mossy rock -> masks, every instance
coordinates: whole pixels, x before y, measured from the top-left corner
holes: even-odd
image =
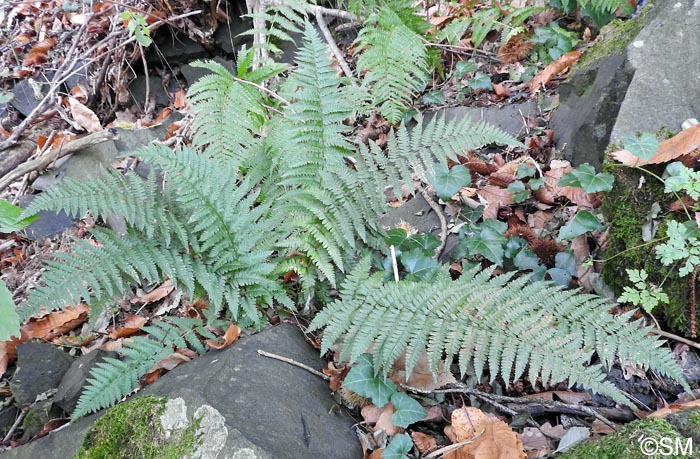
[[[182,429],[166,432],[159,417],[165,412],[167,398],[148,396],[135,399],[115,406],[94,423],[86,435],[81,448],[74,459],[181,459],[190,456],[198,445],[196,421]]]
[[[630,423],[623,428],[598,440],[589,441],[575,447],[570,451],[559,457],[559,459],[648,459],[652,457],[662,457],[661,455],[645,454],[641,447],[644,443],[644,439],[648,439],[648,451],[653,452],[657,442],[663,439],[674,446],[677,439],[681,447],[681,453],[688,439],[664,419],[648,418]],[[677,459],[690,459],[696,456],[680,454],[662,456]],[[659,449],[659,453],[666,450]]]
[[[642,227],[651,209],[653,203],[657,202],[664,213],[667,204],[673,200],[669,194],[664,193],[664,185],[655,177],[638,169],[608,165],[604,168],[615,175],[615,187],[606,196],[600,208],[608,224],[610,231],[602,273],[604,281],[618,297],[626,286],[632,285],[625,270],[630,269],[644,270],[649,274],[648,283],[662,288],[669,298],[669,303],[657,305],[652,314],[671,331],[685,336],[689,335],[688,307],[690,290],[687,276],[682,278],[678,274],[678,268],[673,266],[664,266],[656,257],[655,247],[665,238],[668,217],[682,219],[683,215],[669,214],[660,221],[654,243],[645,243],[642,238]],[[663,166],[648,166],[651,172],[659,176],[663,171]]]
[[[574,69],[583,69],[594,64],[600,59],[613,54],[624,52],[626,48],[639,33],[644,26],[649,22],[654,5],[654,1],[649,1],[639,12],[633,19],[617,19],[612,21],[603,27],[600,32],[593,45],[584,53],[576,64]]]

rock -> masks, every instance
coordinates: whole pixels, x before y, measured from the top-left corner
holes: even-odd
[[[43,74],[36,78],[27,78],[22,80],[15,85],[13,89],[14,96],[9,103],[23,115],[28,116],[39,104],[43,97],[48,91],[48,83],[53,76],[51,73]]]
[[[0,410],[0,436],[3,437],[5,436],[13,425],[19,413],[19,409],[14,405],[10,405],[5,407]]]
[[[526,132],[523,117],[528,118],[537,118],[541,113],[542,107],[549,105],[549,101],[545,100],[541,102],[534,100],[521,103],[516,103],[502,106],[476,107],[466,106],[452,107],[430,112],[425,115],[424,123],[428,121],[437,115],[444,115],[446,120],[463,119],[465,116],[471,118],[473,122],[484,121],[493,125],[514,136]]]
[[[672,425],[686,438],[692,438],[692,443],[695,448],[700,448],[700,409],[688,409],[672,414],[667,417],[667,421]]]
[[[656,0],[656,14],[627,47],[628,60],[635,72],[621,107],[611,135],[611,142],[615,142],[627,135],[645,131],[655,133],[663,129],[668,129],[674,132],[678,132],[683,121],[689,118],[697,118],[700,114],[700,49],[697,45],[700,41],[700,3],[696,0]]]
[[[117,353],[100,350],[98,349],[75,359],[63,377],[58,387],[58,391],[54,396],[53,401],[54,405],[58,406],[66,413],[70,415],[73,411],[81,394],[91,370],[95,367],[96,364],[102,362],[106,357],[115,358],[119,357]]]
[[[247,18],[242,18],[235,16],[233,20],[227,24],[221,24],[214,34],[214,42],[216,46],[228,54],[232,56],[236,54],[245,43],[248,49],[252,47],[253,37],[250,35],[240,36],[242,32],[252,29],[252,20]]]
[[[202,77],[212,73],[212,72],[204,68],[191,66],[193,65],[187,65],[181,66],[180,71],[190,86]],[[215,57],[213,60],[228,69],[232,74],[236,75],[236,69],[235,62],[231,60],[226,60],[220,57]]]
[[[170,66],[174,66],[194,60],[207,57],[208,53],[202,45],[193,40],[184,33],[170,29],[163,28],[154,36],[154,45],[157,45],[151,49],[158,49],[158,52],[152,52],[147,54],[147,60],[152,63],[165,61],[164,63]]]
[[[139,107],[144,107],[146,100],[146,81],[148,78],[149,88],[149,99],[155,98],[156,107],[163,107],[169,105],[173,94],[177,88],[177,84],[175,80],[171,79],[167,88],[164,87],[162,78],[158,76],[148,76],[138,75],[129,85],[129,89],[133,102]]]
[[[17,346],[17,368],[10,382],[10,387],[13,395],[19,405],[27,405],[33,403],[39,395],[57,388],[73,360],[70,356],[53,345],[41,343],[25,343]]]
[[[193,419],[199,419],[201,437],[205,442],[189,458],[248,458],[302,459],[315,458],[354,459],[361,457],[362,452],[353,428],[354,421],[343,414],[331,396],[326,382],[304,370],[288,364],[261,356],[256,351],[260,349],[279,354],[318,369],[325,366],[317,351],[307,344],[302,334],[292,325],[284,324],[245,338],[221,351],[213,351],[173,370],[139,393],[138,401],[148,395],[167,396],[166,409],[159,421],[166,432],[187,429]],[[95,438],[96,432],[87,435],[91,425],[102,413],[78,421],[70,426],[36,441],[3,453],[3,459],[33,459],[37,457],[73,458],[80,448],[84,438]],[[120,408],[128,416],[133,410]]]
[[[68,228],[74,226],[74,219],[63,211],[58,212],[46,211],[42,211],[38,213],[38,218],[31,223],[28,227],[23,230],[24,235],[29,239],[34,240],[42,240],[46,238],[51,238],[60,234]],[[25,209],[30,204],[35,195],[25,195],[20,197],[18,204]]]
[[[592,48],[587,51],[572,71],[566,82],[560,86],[560,106],[552,117],[551,123],[557,145],[575,166],[587,162],[599,169],[603,161],[605,151],[609,145],[621,141],[625,135],[646,131],[656,133],[666,129],[677,132],[685,119],[697,117],[700,112],[700,51],[694,44],[700,39],[700,3],[692,0],[658,0],[648,3],[633,20],[616,20],[604,27]]]

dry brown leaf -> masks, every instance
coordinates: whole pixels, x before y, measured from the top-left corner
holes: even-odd
[[[405,430],[403,428],[396,426],[392,423],[391,418],[395,411],[393,404],[389,402],[382,408],[378,419],[374,427],[374,431],[383,431],[388,436],[392,436],[402,432]]]
[[[380,448],[375,450],[368,456],[367,455],[367,459],[383,459],[382,455],[384,451],[384,448]]]
[[[697,156],[700,145],[700,125],[695,125],[687,129],[681,131],[673,137],[664,141],[659,144],[659,148],[655,154],[648,160],[647,164],[660,164],[679,159],[684,156],[692,155]]]
[[[424,454],[437,446],[437,442],[433,436],[420,432],[412,432],[411,437],[416,447],[417,447],[421,454]]]
[[[556,76],[560,74],[577,61],[581,55],[581,52],[577,51],[571,51],[563,55],[558,59],[548,65],[528,82],[527,86],[531,92],[535,92],[539,90]]]
[[[523,59],[529,56],[534,46],[534,42],[525,40],[526,36],[522,33],[511,37],[508,41],[499,48],[498,53],[498,57],[503,63],[508,64],[514,63]]]
[[[492,86],[494,93],[500,98],[510,97],[511,90],[507,87],[506,87],[504,83],[493,83]]]
[[[691,400],[680,404],[676,403],[671,404],[668,406],[660,409],[648,415],[648,417],[657,418],[664,418],[671,414],[692,408],[696,408],[700,407],[700,398],[695,400]]]
[[[525,450],[549,450],[553,450],[553,445],[550,439],[543,434],[539,428],[527,427],[518,435],[521,441]]]
[[[514,204],[512,197],[512,193],[506,189],[488,185],[479,189],[477,193],[481,199],[483,199],[486,203],[486,208],[484,209],[483,216],[484,219],[497,218],[500,207]]]
[[[148,319],[142,316],[135,314],[127,314],[124,323],[117,329],[111,332],[108,336],[112,339],[116,339],[131,336],[139,332],[142,328],[148,321]]]
[[[96,114],[91,110],[73,97],[67,97],[69,108],[73,119],[84,129],[89,132],[96,132],[102,130],[102,127]]]
[[[175,352],[162,359],[153,366],[150,371],[154,371],[159,369],[163,369],[169,371],[173,369],[179,365],[188,362],[192,359],[184,355],[179,352]]]
[[[388,377],[398,385],[404,384],[408,386],[430,391],[447,385],[456,383],[457,381],[449,370],[445,368],[444,362],[440,362],[438,366],[438,376],[436,380],[433,377],[429,362],[427,351],[423,351],[407,380],[406,378],[405,353],[400,356],[392,367]]]
[[[453,411],[451,429],[450,434],[446,428],[446,433],[453,443],[470,442],[456,450],[448,452],[444,455],[444,459],[526,459],[522,442],[506,423],[492,416],[488,416],[479,409],[472,407],[464,407]]]
[[[373,424],[377,422],[382,412],[382,410],[373,404],[362,407],[361,412],[363,419],[366,423]]]
[[[22,63],[22,67],[30,67],[44,63],[48,61],[47,52],[54,47],[57,41],[56,38],[50,37],[35,44],[30,51],[26,54]]]
[[[16,346],[21,343],[28,342],[31,338],[24,330],[20,329],[21,336],[19,338],[13,337],[8,341],[0,342],[0,375],[4,374],[9,364],[15,361],[16,357]]]
[[[142,296],[138,296],[131,299],[131,303],[139,303],[146,304],[155,302],[160,300],[164,298],[171,293],[174,289],[173,283],[171,279],[167,279],[164,283],[147,294]]]
[[[74,307],[68,307],[61,311],[56,311],[37,319],[32,318],[24,325],[20,328],[31,338],[38,338],[46,340],[50,340],[74,329],[83,324],[87,319],[88,306],[84,303]]]
[[[238,326],[234,324],[230,324],[227,330],[224,335],[222,342],[218,343],[216,341],[209,339],[205,341],[207,345],[214,349],[222,349],[228,346],[237,340],[240,334],[241,330]]]
[[[185,107],[186,105],[186,97],[185,92],[183,88],[178,88],[178,89],[175,94],[173,105],[176,109],[181,109]]]
[[[593,434],[606,435],[615,432],[615,429],[599,420],[595,419],[591,425],[591,431]]]
[[[563,438],[566,433],[566,429],[560,424],[553,426],[548,422],[543,424],[542,424],[540,428],[544,434],[548,436],[548,437],[560,439]]]

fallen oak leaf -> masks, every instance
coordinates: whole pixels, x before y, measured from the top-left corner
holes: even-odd
[[[103,129],[96,114],[86,106],[73,97],[67,97],[69,108],[73,118],[82,128],[91,133],[99,131]]]
[[[20,328],[28,335],[30,339],[37,338],[45,340],[50,340],[74,329],[83,324],[87,319],[88,307],[86,303],[82,303],[74,307],[67,307],[60,311],[54,311],[40,318],[33,318]]]
[[[679,159],[685,163],[695,158],[686,158],[691,155],[697,156],[700,149],[700,125],[695,125],[687,129],[681,131],[673,137],[660,143],[658,149],[647,162],[649,164],[660,164]]]
[[[420,432],[412,432],[411,437],[416,447],[417,447],[421,454],[424,454],[429,451],[433,449],[437,446],[437,442],[433,436]]]
[[[507,424],[492,416],[488,416],[479,409],[472,407],[462,407],[452,412],[451,430],[446,428],[445,432],[453,443],[470,442],[456,450],[448,452],[444,455],[444,459],[525,459],[526,455],[522,443],[519,438]]]
[[[26,55],[22,63],[22,67],[26,68],[45,63],[48,59],[47,52],[54,47],[57,42],[56,38],[52,37],[49,37],[35,44],[32,48]]]
[[[146,304],[155,302],[160,300],[164,298],[171,293],[174,289],[173,283],[171,279],[167,279],[164,283],[147,294],[142,296],[135,297],[130,300],[131,303],[139,303]]]
[[[131,336],[139,332],[142,328],[148,321],[148,319],[142,316],[135,314],[127,314],[124,324],[119,328],[111,332],[108,336],[112,339],[116,339]]]
[[[228,346],[237,340],[240,334],[241,330],[238,326],[234,324],[230,324],[227,330],[224,335],[222,342],[217,342],[211,339],[208,339],[205,341],[208,346],[214,349],[222,349]]]

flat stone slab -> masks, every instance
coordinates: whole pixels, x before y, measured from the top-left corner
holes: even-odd
[[[626,135],[645,131],[655,133],[664,128],[679,132],[683,121],[689,118],[700,118],[700,26],[700,0],[656,0],[655,15],[627,47],[628,60],[635,72],[619,111],[610,139],[611,143],[620,140]]]
[[[57,388],[72,362],[73,358],[53,345],[42,343],[25,343],[17,346],[17,368],[10,382],[10,387],[15,400],[21,405],[32,404],[38,395]]]
[[[356,459],[362,457],[362,451],[353,428],[354,421],[336,404],[325,381],[300,368],[257,354],[259,349],[284,356],[318,369],[326,366],[317,351],[305,341],[302,333],[292,325],[284,324],[245,338],[221,351],[213,351],[172,371],[138,394],[166,396],[190,419],[197,413],[205,413],[207,424],[215,421],[216,429],[209,429],[206,451],[196,457],[211,459],[249,458],[254,459],[306,459],[313,458]],[[71,459],[78,451],[85,435],[99,414],[80,420],[76,423],[36,441],[3,453],[3,459],[34,459],[38,457],[61,459]]]

